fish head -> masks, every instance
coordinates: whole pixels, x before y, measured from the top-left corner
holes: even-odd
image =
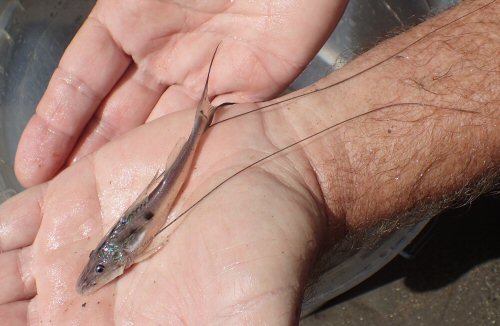
[[[96,291],[119,276],[123,274],[126,267],[127,261],[122,252],[116,250],[112,250],[105,244],[99,249],[94,250],[90,253],[89,260],[79,277],[77,284],[77,290],[80,294],[85,295],[90,294]]]

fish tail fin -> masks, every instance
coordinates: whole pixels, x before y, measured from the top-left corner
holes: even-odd
[[[212,106],[209,100],[208,99],[208,85],[210,74],[215,57],[219,47],[220,47],[221,43],[219,43],[216,48],[213,55],[210,63],[208,72],[203,92],[198,105],[197,110],[197,114],[202,114],[208,120],[208,124],[209,126],[213,118],[216,108],[217,107]]]

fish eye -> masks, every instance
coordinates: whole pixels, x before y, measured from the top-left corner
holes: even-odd
[[[105,268],[102,264],[98,264],[96,267],[95,271],[97,272],[95,273],[103,273]]]

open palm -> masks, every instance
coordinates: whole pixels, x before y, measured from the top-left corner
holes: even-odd
[[[170,114],[136,129],[116,139],[62,172],[50,182],[29,189],[0,206],[0,258],[2,269],[0,303],[13,302],[0,308],[0,315],[11,323],[28,315],[30,323],[67,324],[69,320],[78,324],[106,325],[113,323],[124,325],[189,324],[194,325],[219,324],[288,324],[297,318],[306,274],[317,249],[321,234],[325,229],[315,186],[304,176],[310,168],[301,151],[295,151],[248,170],[229,180],[204,199],[160,237],[167,245],[153,257],[132,267],[121,277],[92,295],[82,296],[76,292],[76,281],[91,251],[109,228],[150,180],[158,169],[162,169],[169,151],[183,134],[188,134],[193,120],[193,110],[185,110]],[[228,121],[208,130],[187,185],[182,192],[172,215],[177,215],[202,197],[228,176],[267,153],[276,149],[270,140],[288,128],[284,123],[270,131],[265,117],[255,113],[246,117]],[[245,110],[254,105],[242,105],[231,109],[230,113]],[[229,114],[221,110],[219,116]]]
[[[194,107],[203,87],[209,62],[216,46],[221,43],[212,74],[209,90],[214,103],[256,101],[266,99],[280,92],[296,77],[318,50],[338,20],[346,0],[321,0],[314,3],[299,0],[283,1],[258,0],[254,1],[172,1],[100,0],[64,54],[34,115],[25,130],[20,143],[16,159],[16,174],[22,185],[31,186],[46,181],[55,175],[65,163],[70,163],[95,150],[118,135],[143,123],[172,111]]]

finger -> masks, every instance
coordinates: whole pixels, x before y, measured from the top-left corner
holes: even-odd
[[[1,305],[0,306],[0,320],[7,325],[16,326],[24,326],[28,324],[28,320],[27,318],[29,301],[19,301]]]
[[[4,202],[0,207],[0,253],[6,251],[12,250],[24,247],[32,244],[38,231],[41,220],[41,208],[43,195],[43,191],[46,185],[43,185],[28,189]]]
[[[172,112],[179,111],[186,109],[194,109],[197,105],[200,99],[201,91],[197,96],[190,91],[186,88],[180,85],[172,85],[165,91],[156,105],[147,119],[148,122],[154,120]]]
[[[137,69],[137,66],[131,65],[127,71],[109,95],[103,102],[100,107],[87,126],[83,134],[73,152],[67,162],[74,163],[82,157],[96,150],[104,144],[119,135],[133,128],[143,124],[160,97],[166,86],[162,85],[153,77],[144,72]]]
[[[103,98],[107,94],[129,65],[130,59],[113,40],[106,28],[91,14],[79,31],[65,52],[58,67],[54,73],[34,115],[29,122],[21,138],[16,156],[15,165],[16,175],[23,186],[30,186],[44,182],[56,174],[65,161],[82,130]]]
[[[31,255],[31,247],[25,247],[27,248],[10,251],[0,254],[0,266],[3,266],[0,270],[0,298],[0,304],[3,304],[20,300],[31,299],[36,293],[36,288],[34,279],[31,272],[31,264],[32,260]]]

